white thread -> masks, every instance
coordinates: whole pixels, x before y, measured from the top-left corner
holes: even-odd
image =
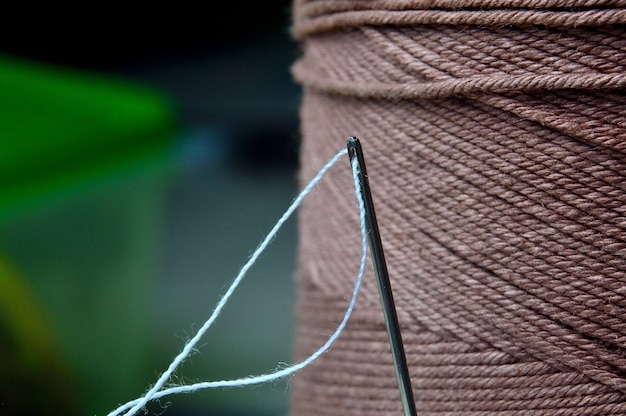
[[[360,189],[360,183],[358,177],[358,163],[356,159],[352,162],[352,170],[359,210],[362,252],[359,269],[350,303],[342,320],[335,332],[328,339],[325,344],[303,361],[272,373],[229,380],[196,383],[188,385],[175,386],[161,390],[164,384],[168,381],[175,370],[193,350],[196,344],[213,323],[247,272],[250,268],[273,239],[280,228],[300,204],[304,198],[322,178],[330,168],[343,156],[348,152],[344,148],[334,156],[318,173],[300,193],[281,217],[241,270],[215,308],[211,316],[203,325],[195,336],[191,338],[150,390],[143,397],[127,402],[108,414],[108,416],[116,416],[129,409],[124,416],[131,416],[144,407],[149,401],[173,394],[188,393],[207,388],[238,387],[260,384],[284,378],[298,371],[307,366],[326,352],[339,336],[345,327],[352,313],[355,304],[365,268],[367,253],[367,240],[365,220],[365,208]]]

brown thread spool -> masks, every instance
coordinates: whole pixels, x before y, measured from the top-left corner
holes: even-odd
[[[368,148],[368,169],[377,182],[371,184],[399,316],[419,414],[594,415],[626,414],[626,100],[624,93],[626,67],[626,2],[541,0],[521,2],[498,0],[456,2],[448,1],[295,1],[293,34],[305,46],[302,58],[294,65],[294,77],[304,85],[301,119],[303,136],[301,171],[306,178],[344,142],[346,135],[358,135]],[[294,377],[291,415],[401,415],[401,405],[372,269],[368,271],[353,318],[336,344],[321,360]],[[319,194],[305,203],[300,212],[299,284],[296,356],[304,356],[320,344],[342,315],[354,270],[359,250],[358,220],[348,193],[350,176],[334,171]]]

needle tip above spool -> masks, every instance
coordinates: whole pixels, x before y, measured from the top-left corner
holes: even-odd
[[[374,207],[362,149],[359,139],[353,136],[347,139],[347,148],[351,165],[356,168],[360,186],[359,190],[363,200],[365,213],[366,230],[378,285],[385,320],[401,396],[405,416],[416,416],[415,404],[401,335],[391,287]]]

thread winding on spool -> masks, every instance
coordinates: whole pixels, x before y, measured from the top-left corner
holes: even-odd
[[[261,375],[228,380],[200,382],[188,385],[182,385],[163,387],[170,379],[174,372],[196,347],[198,342],[215,321],[230,298],[248,271],[275,237],[281,227],[299,206],[302,201],[320,181],[331,167],[343,156],[347,154],[347,150],[343,149],[331,158],[300,193],[277,222],[240,271],[218,303],[210,317],[190,340],[186,344],[182,351],[174,359],[167,369],[143,397],[127,402],[111,412],[107,416],[116,416],[125,412],[124,416],[132,416],[149,402],[172,394],[189,393],[203,389],[231,387],[240,387],[261,384],[287,377],[306,367],[327,351],[339,336],[345,327],[355,306],[365,267],[367,251],[367,243],[364,202],[360,190],[360,184],[358,176],[358,163],[354,162],[352,168],[353,178],[360,221],[361,247],[361,253],[360,264],[350,302],[338,327],[320,348],[298,363],[276,371]]]
[[[303,84],[301,174],[306,178],[337,144],[334,138],[346,130],[367,138],[369,172],[377,177],[372,189],[392,280],[418,414],[475,415],[626,414],[626,101],[624,93],[626,68],[626,1],[531,1],[299,1],[294,1],[294,36],[303,44],[303,55],[293,67],[294,77]],[[371,269],[367,270],[357,308],[343,334],[331,351],[293,381],[291,416],[402,414]],[[305,356],[328,330],[330,317],[342,309],[340,294],[347,292],[350,282],[334,277],[345,275],[345,259],[357,256],[349,230],[358,221],[341,191],[349,184],[345,177],[330,174],[317,198],[303,204],[299,227],[297,356]]]

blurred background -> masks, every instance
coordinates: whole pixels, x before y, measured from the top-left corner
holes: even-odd
[[[244,4],[223,2],[216,11],[168,8],[130,13],[126,10],[90,11],[63,18],[42,15],[36,22],[27,14],[13,16],[22,23],[21,32],[0,37],[0,415],[103,415],[145,391],[204,322],[233,278],[297,193],[299,86],[294,83],[288,70],[300,51],[289,35],[290,1],[263,1]],[[235,378],[267,372],[291,361],[296,243],[296,221],[292,218],[257,264],[194,354],[176,373],[176,383]],[[151,414],[184,415],[285,415],[290,391],[286,381],[252,388],[219,390],[172,397],[150,405]]]

